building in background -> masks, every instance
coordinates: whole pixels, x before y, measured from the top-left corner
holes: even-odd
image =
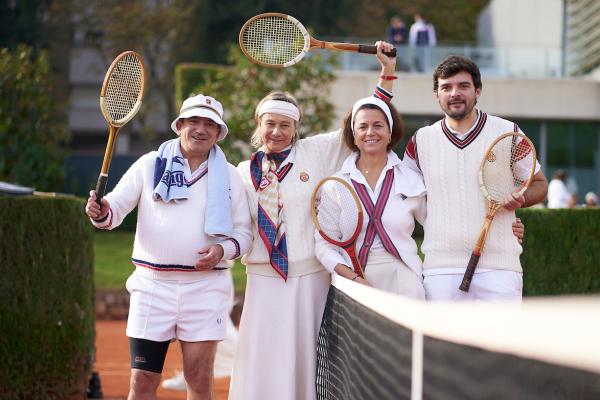
[[[471,58],[480,65],[484,83],[480,106],[487,112],[515,121],[534,140],[545,175],[550,177],[558,167],[567,170],[576,183],[581,198],[587,191],[600,192],[600,0],[492,0],[480,14],[478,30],[478,45],[450,46],[439,45],[431,49],[431,63],[423,73],[399,73],[400,79],[396,81],[394,103],[404,117],[407,139],[418,127],[430,124],[443,117],[433,94],[431,74],[433,67],[449,54],[462,54]],[[67,186],[66,190],[78,185],[94,187],[107,138],[107,127],[99,111],[98,98],[104,74],[110,60],[102,60],[85,45],[85,39],[75,36],[70,65],[71,103],[69,123],[73,139],[69,173],[76,177],[77,185]],[[340,69],[329,94],[338,114],[333,129],[339,126],[344,114],[356,99],[370,93],[378,78],[376,62],[372,57],[344,52],[340,57]],[[120,134],[112,166],[109,185],[113,184],[133,159],[149,149],[148,144],[140,139],[134,119]],[[334,38],[338,41],[372,43],[370,39]],[[157,117],[157,126],[165,119]]]

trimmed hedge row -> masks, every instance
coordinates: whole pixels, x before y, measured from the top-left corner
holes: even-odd
[[[0,399],[62,399],[78,394],[83,398],[93,359],[94,341],[93,230],[83,212],[84,200],[71,198],[9,197],[0,197],[0,315]]]
[[[523,253],[521,257],[524,273],[524,296],[579,294],[600,293],[600,209],[524,209],[518,211],[518,215],[522,220],[526,227]]]

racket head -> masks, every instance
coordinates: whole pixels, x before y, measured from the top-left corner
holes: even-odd
[[[360,201],[353,188],[340,177],[328,177],[321,180],[314,189],[311,199],[311,213],[314,225],[321,236],[328,242],[343,249],[348,254],[354,271],[364,278],[364,272],[357,257],[355,243],[361,231],[363,220],[363,210]]]
[[[255,16],[248,20],[242,27],[239,34],[239,46],[248,59],[257,64],[268,67],[277,68],[288,67],[300,61],[310,49],[310,35],[304,26],[296,19],[290,15],[279,13],[264,13]]]
[[[537,162],[536,150],[530,139],[520,132],[508,132],[497,137],[489,146],[480,164],[479,177],[480,189],[488,201],[493,204],[502,204],[507,195],[516,191],[522,195],[532,182]]]
[[[133,51],[125,51],[117,56],[111,64],[105,76],[100,95],[100,105],[101,111],[106,121],[111,125],[115,127],[120,127],[132,119],[138,111],[144,98],[145,91],[146,69],[141,55]]]

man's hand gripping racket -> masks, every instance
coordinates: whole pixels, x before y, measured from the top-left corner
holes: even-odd
[[[100,109],[109,126],[109,136],[101,170],[96,187],[96,201],[101,205],[101,200],[105,193],[108,179],[108,174],[117,135],[120,129],[135,116],[141,106],[144,97],[146,72],[142,57],[134,51],[126,51],[117,56],[108,69],[102,87],[100,95]]]
[[[477,241],[459,289],[465,292],[468,291],[492,222],[497,211],[503,207],[509,210],[513,210],[524,203],[524,194],[532,181],[537,162],[536,153],[533,143],[523,134],[516,132],[510,132],[499,136],[488,148],[480,164],[479,177],[480,188],[483,194],[488,201],[488,209],[484,224]]]

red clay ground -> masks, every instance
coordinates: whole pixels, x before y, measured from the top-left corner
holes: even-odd
[[[103,395],[106,400],[126,399],[128,393],[130,372],[128,339],[125,334],[126,321],[112,321],[96,320],[96,362],[93,370],[99,373]],[[172,376],[175,370],[181,369],[181,352],[178,342],[170,344],[162,376],[168,378]],[[227,400],[229,384],[229,378],[215,379],[215,388],[216,400]],[[166,390],[160,387],[158,391],[158,398],[164,400],[186,399],[186,392]]]

